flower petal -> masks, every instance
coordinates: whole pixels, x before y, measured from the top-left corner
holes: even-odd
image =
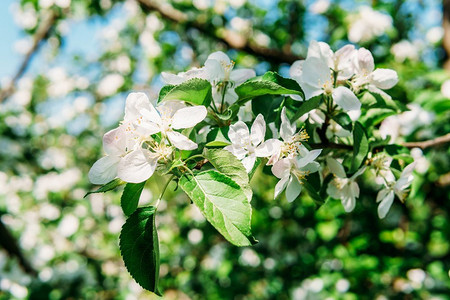
[[[372,55],[370,51],[364,48],[360,48],[355,58],[357,59],[356,66],[356,68],[358,73],[367,74],[371,73],[374,69],[374,60]]]
[[[381,202],[380,203],[378,207],[378,214],[379,218],[384,218],[387,214],[393,202],[394,198],[394,193],[392,190],[388,189],[384,189],[380,191],[379,192],[377,196],[377,202]]]
[[[145,93],[139,92],[137,93],[131,93],[127,96],[125,110],[125,114],[124,118],[125,122],[131,121],[132,122],[136,121],[137,119],[141,117],[141,115],[140,110],[145,109],[150,110],[151,103]]]
[[[313,87],[321,88],[324,83],[331,80],[331,72],[327,62],[315,57],[311,57],[306,59],[303,65],[302,82],[310,85]]]
[[[262,114],[258,114],[251,128],[251,136],[250,134],[252,144],[256,146],[260,144],[264,139],[266,128],[266,124],[264,118]]]
[[[235,86],[239,85],[244,82],[248,79],[256,76],[256,74],[254,70],[252,69],[236,69],[238,70],[233,70],[230,75],[230,79],[233,83],[234,81]]]
[[[270,139],[259,145],[255,150],[256,156],[259,157],[267,157],[271,156],[277,152],[279,152],[281,147],[284,143],[277,139]]]
[[[230,140],[233,144],[244,144],[250,140],[250,135],[249,130],[247,126],[244,122],[240,121],[239,121],[232,125],[231,124],[228,134],[228,136]]]
[[[177,148],[181,150],[193,150],[197,148],[199,146],[194,142],[190,140],[190,139],[178,132],[170,130],[166,132],[168,138],[171,143]]]
[[[244,159],[244,158],[248,153],[248,151],[242,147],[237,146],[239,145],[235,145],[231,144],[233,145],[229,145],[225,147],[224,146],[224,150],[226,150],[232,153],[236,158],[240,160]]]
[[[317,150],[312,150],[307,152],[305,156],[297,160],[297,167],[300,168],[304,167],[305,166],[314,161],[320,154],[322,150],[323,149],[315,149]]]
[[[359,110],[361,106],[361,103],[352,91],[346,87],[342,86],[338,86],[340,87],[334,88],[332,94],[333,98],[337,105],[338,105],[346,111],[357,110]]]
[[[126,182],[133,183],[139,183],[144,181],[151,177],[156,169],[157,161],[158,160],[153,153],[146,149],[138,149],[126,155],[120,162],[118,168],[118,177]]]
[[[344,209],[347,213],[352,211],[354,208],[356,204],[356,201],[354,197],[350,195],[345,194],[345,196],[341,198],[341,202],[344,208]],[[347,189],[349,189],[348,187]]]
[[[254,153],[251,153],[250,155],[246,157],[242,160],[242,164],[243,164],[248,174],[251,170],[252,170],[256,160],[256,157]]]
[[[375,85],[377,88],[384,89],[389,89],[396,85],[398,82],[398,76],[396,71],[389,69],[385,69],[379,68],[372,72],[371,77],[371,83]]]
[[[278,178],[282,178],[286,176],[290,173],[290,168],[291,170],[292,163],[291,159],[287,158],[285,158],[278,161],[273,165],[271,169],[273,174]]]
[[[289,72],[290,77],[295,80],[299,83],[301,80],[303,70],[303,66],[304,60],[296,60],[291,66]]]
[[[280,135],[284,141],[287,141],[291,139],[292,137],[296,132],[296,128],[295,124],[291,124],[291,123],[287,116],[285,107],[283,107],[281,115],[281,121]]]
[[[125,154],[126,154],[126,150],[127,144],[125,131],[123,127],[119,125],[119,127],[109,131],[103,135],[103,148],[105,152],[107,155],[116,156],[121,156]]]
[[[347,178],[345,171],[343,167],[336,159],[329,157],[326,158],[327,165],[331,172],[338,177],[343,178]]]
[[[91,183],[99,185],[105,184],[109,182],[114,179],[117,175],[117,170],[119,162],[121,158],[117,156],[105,156],[96,161],[88,173],[88,177]]]
[[[301,184],[296,176],[291,176],[291,177],[287,186],[286,191],[286,197],[288,202],[292,202],[297,198],[300,193],[302,189],[302,185]]]
[[[287,175],[289,176],[284,177],[277,183],[275,187],[274,198],[277,198],[282,192],[286,187],[288,183],[289,177],[291,176]]]
[[[172,128],[175,129],[189,128],[193,127],[200,122],[205,118],[207,114],[207,110],[205,106],[190,106],[192,107],[187,107],[180,109],[176,111],[172,118]]]

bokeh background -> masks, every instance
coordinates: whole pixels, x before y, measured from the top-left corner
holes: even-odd
[[[253,67],[259,75],[271,69],[287,77],[290,63],[305,56],[310,40],[326,40],[335,50],[348,42],[371,49],[378,66],[397,70],[401,81],[391,92],[394,99],[408,105],[411,111],[385,119],[378,130],[398,142],[431,139],[450,132],[450,74],[446,71],[450,38],[448,1],[367,1],[199,0],[189,1],[125,0],[1,0],[0,9],[0,299],[148,299],[156,296],[141,289],[127,273],[119,254],[118,235],[124,220],[120,205],[120,191],[83,197],[93,187],[86,178],[89,167],[102,155],[101,140],[103,133],[116,126],[122,117],[126,95],[131,91],[144,91],[154,100],[163,84],[160,77],[162,71],[178,72],[203,63],[210,52],[225,50],[239,67]],[[253,233],[260,242],[254,247],[237,248],[226,242],[205,220],[185,195],[171,189],[161,202],[157,219],[161,253],[161,288],[166,299],[450,299],[450,156],[448,144],[412,151],[418,164],[409,199],[403,204],[396,200],[387,218],[379,221],[376,210],[376,187],[370,182],[361,182],[361,195],[353,212],[346,214],[339,201],[329,199],[320,209],[306,194],[290,204],[283,197],[273,201],[274,178],[258,173],[253,179]],[[141,205],[149,204],[160,191],[161,179],[153,175],[140,200]]]

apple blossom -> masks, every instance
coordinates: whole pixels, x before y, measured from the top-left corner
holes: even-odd
[[[378,209],[378,214],[379,218],[384,218],[387,214],[393,202],[395,194],[403,203],[407,195],[408,191],[407,189],[411,184],[414,178],[412,174],[416,164],[415,161],[404,168],[398,180],[385,183],[386,187],[378,192],[376,200],[377,203],[380,202]]]
[[[281,141],[278,139],[270,139],[266,141],[258,147],[259,152],[261,156],[270,158],[267,164],[272,165],[282,158],[291,158],[299,155],[300,151],[304,148],[301,143],[309,138],[307,134],[303,129],[298,132],[296,126],[290,122],[286,114],[284,106],[281,113],[281,120],[280,135],[283,141]]]
[[[364,48],[359,48],[354,58],[354,67],[355,75],[352,80],[352,85],[353,89],[357,92],[362,88],[366,88],[370,91],[378,93],[383,95],[387,95],[382,90],[391,88],[397,84],[398,80],[398,75],[394,70],[381,68],[375,69],[374,60],[372,55],[370,51]]]
[[[322,150],[321,149],[309,151],[304,149],[302,157],[283,158],[275,163],[272,167],[272,173],[281,180],[276,184],[275,189],[274,198],[278,197],[285,188],[286,190],[286,197],[289,202],[294,201],[300,193],[302,188],[301,181],[309,174],[319,170],[319,164],[314,161],[320,154]]]
[[[207,111],[204,106],[185,106],[181,101],[166,101],[156,109],[150,103],[139,111],[142,115],[144,117],[134,123],[138,131],[141,128],[149,134],[161,133],[163,137],[167,137],[170,142],[177,148],[181,150],[191,150],[196,149],[198,145],[185,136],[174,130],[194,127],[206,117]]]
[[[316,57],[310,57],[312,58],[307,58],[303,64],[303,69],[300,84],[305,94],[305,99],[307,100],[323,94],[332,97],[336,104],[346,111],[355,110],[359,110],[361,106],[360,102],[353,92],[348,88],[344,86],[339,86],[335,87],[335,80],[333,74],[328,65],[327,61]]]
[[[243,69],[233,70],[234,64],[225,53],[218,51],[209,55],[205,63],[205,71],[207,75],[207,79],[213,84],[213,98],[215,102],[219,104],[224,102],[229,104],[233,103],[238,99],[238,95],[234,92],[234,87],[239,85],[250,78],[256,76],[255,71],[251,69]]]
[[[362,174],[366,170],[365,166],[360,169],[353,174],[350,178],[347,178],[345,171],[343,167],[336,159],[330,157],[326,157],[327,165],[332,173],[335,175],[334,179],[330,182],[327,188],[327,192],[331,197],[336,199],[340,199],[344,208],[346,212],[350,212],[354,209],[356,202],[356,198],[358,198],[360,190],[358,185],[355,181],[356,178]]]
[[[229,130],[228,135],[232,144],[223,148],[234,154],[237,158],[241,160],[247,172],[251,171],[255,163],[257,157],[265,157],[264,153],[259,146],[264,139],[266,129],[266,125],[263,116],[259,114],[252,125],[250,133],[246,124],[240,120],[233,125],[231,125]]]

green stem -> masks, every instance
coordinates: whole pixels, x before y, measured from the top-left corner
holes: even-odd
[[[176,175],[172,175],[169,179],[164,186],[162,191],[160,195],[155,204],[156,209],[158,207],[161,200],[169,184],[175,176]]]
[[[227,88],[228,82],[229,81],[225,81],[223,88],[222,94],[221,107],[221,113],[223,113],[224,107],[224,100]]]
[[[205,157],[201,154],[196,154],[198,155],[194,155],[186,159],[185,162],[186,162],[192,159],[199,158],[203,158]]]

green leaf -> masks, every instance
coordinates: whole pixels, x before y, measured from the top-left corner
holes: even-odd
[[[104,193],[108,191],[112,190],[121,185],[127,183],[118,178],[117,178],[113,180],[100,187],[100,188],[94,191],[88,192],[84,197],[84,198],[88,196],[89,194],[98,193]]]
[[[239,102],[251,99],[255,97],[269,94],[274,95],[293,94],[302,96],[304,99],[304,94],[301,88],[296,81],[291,79],[285,78],[274,72],[270,71],[261,76],[258,76],[248,80],[237,87],[236,87],[235,91],[239,97]]]
[[[145,185],[146,181],[139,183],[127,183],[124,189],[123,193],[121,197],[121,206],[124,213],[124,214],[128,216],[132,214],[136,209],[137,208],[140,197],[140,196]]]
[[[291,121],[294,122],[296,121],[305,114],[314,109],[318,108],[322,102],[322,95],[319,95],[303,102],[302,102],[301,106],[297,109],[297,111]]]
[[[251,234],[251,206],[246,196],[239,185],[229,177],[215,170],[208,170],[196,174],[195,176],[189,173],[183,174],[179,181],[179,185],[191,199],[195,205],[197,205],[202,213],[211,224],[231,243],[238,246],[247,246],[256,243]]]
[[[249,172],[248,177],[249,175],[249,180],[251,180],[255,173],[257,169],[262,162],[262,159],[259,157],[257,157],[254,165],[251,171]]]
[[[163,87],[160,92],[158,100],[158,103],[163,101],[172,100],[180,100],[188,102],[194,105],[203,105],[208,107],[212,99],[211,84],[206,80],[198,78],[193,78],[182,83],[178,85],[173,86],[171,85]]]
[[[252,190],[249,184],[249,177],[246,170],[241,161],[236,158],[232,153],[226,150],[222,149],[210,149],[204,148],[204,156],[214,167],[219,172],[224,174],[229,177],[241,187],[250,203],[252,196]]]
[[[348,114],[343,112],[341,112],[336,115],[331,116],[332,119],[344,129],[348,131],[351,131],[352,129],[352,121]]]
[[[127,220],[123,226],[121,231],[119,244],[121,253],[126,267],[133,278],[144,288],[161,296],[158,286],[160,262],[159,257],[159,246],[158,237],[155,224],[155,217],[156,207],[151,207],[138,208]]]
[[[276,121],[277,113],[284,98],[280,96],[265,95],[263,96],[255,97],[251,102],[252,107],[252,111],[255,116],[262,114],[267,124]]]
[[[371,109],[367,111],[364,115],[360,117],[359,121],[367,128],[373,127],[381,122],[386,118],[392,115],[398,114],[396,112],[390,109],[382,108],[374,108],[376,109]]]
[[[369,144],[367,136],[364,127],[359,122],[355,122],[353,129],[353,141],[354,139],[353,148],[353,158],[351,166],[351,172],[356,172],[361,165],[364,161],[369,151]]]
[[[229,127],[219,127],[217,128],[213,128],[207,135],[207,142],[206,146],[209,147],[223,147],[228,145],[232,143],[228,140],[228,133]]]

